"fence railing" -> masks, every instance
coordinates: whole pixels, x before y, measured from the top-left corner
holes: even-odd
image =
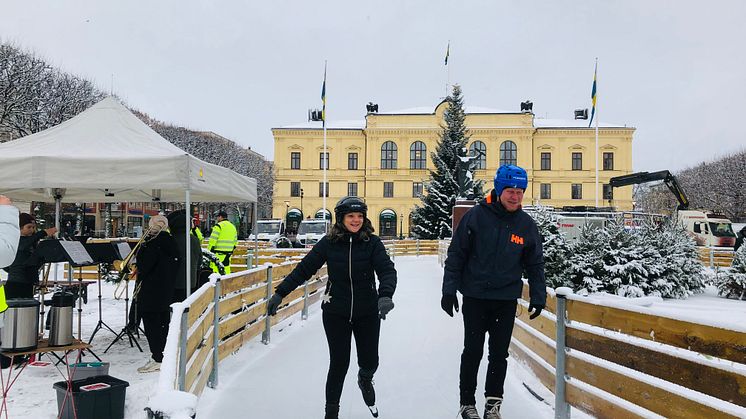
[[[697,248],[700,260],[705,266],[709,266],[710,268],[723,267],[731,267],[734,257],[734,249],[731,247],[702,247],[698,246]]]
[[[406,239],[404,240],[387,240],[383,241],[385,247],[390,257],[394,258],[397,256],[409,256],[432,255],[437,255],[438,253],[439,244],[438,240],[421,240],[417,239],[413,240]]]

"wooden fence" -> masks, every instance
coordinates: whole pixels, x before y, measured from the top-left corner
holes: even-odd
[[[730,247],[702,247],[698,246],[697,248],[700,260],[704,265],[713,268],[719,267],[719,268],[731,266],[734,258],[734,249]]]
[[[397,256],[409,256],[432,255],[437,255],[438,253],[439,244],[438,240],[418,240],[387,240],[383,242],[390,257],[394,258]]]

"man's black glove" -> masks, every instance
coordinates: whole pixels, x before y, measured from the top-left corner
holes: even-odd
[[[453,309],[457,312],[459,311],[459,305],[458,300],[456,295],[452,295],[444,294],[441,300],[441,307],[449,316],[453,317]]]
[[[379,318],[385,320],[388,313],[393,309],[395,305],[390,297],[382,297],[378,299]]]
[[[278,308],[282,302],[282,298],[283,297],[276,293],[275,292],[270,299],[267,304],[267,314],[272,316],[276,315]]]
[[[530,313],[534,311],[529,317],[530,319],[534,319],[539,316],[542,311],[545,307],[544,305],[531,303],[532,304],[529,304],[528,312]]]

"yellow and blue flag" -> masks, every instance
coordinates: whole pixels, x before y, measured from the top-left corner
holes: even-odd
[[[597,62],[594,69],[594,76],[591,96],[592,100],[592,110],[590,119],[589,123],[589,127],[591,126],[595,113],[596,106],[597,100]]]
[[[447,47],[447,49],[445,57],[445,61],[444,65],[446,65],[447,67],[448,62],[450,47],[450,42],[449,40]]]
[[[326,97],[326,92],[325,94],[326,86],[326,64],[325,66],[324,77],[323,81],[321,94],[322,106],[322,116],[321,114],[322,121],[322,125],[325,125],[326,117],[325,118]]]

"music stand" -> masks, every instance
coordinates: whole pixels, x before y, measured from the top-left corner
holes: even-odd
[[[136,346],[140,352],[144,352],[136,338],[133,334],[133,330],[130,326],[129,315],[130,310],[129,303],[129,279],[121,279],[125,281],[125,325],[121,331],[117,334],[115,338],[104,351],[105,354],[112,346],[126,335],[128,337],[131,347]],[[127,250],[130,245],[126,242],[115,243],[120,256],[120,260],[124,260],[132,249]],[[138,327],[135,323],[135,333]],[[123,266],[122,269],[128,269],[127,267]]]
[[[97,264],[99,264],[97,271],[98,295],[98,321],[89,339],[88,343],[90,344],[98,331],[104,328],[108,329],[112,333],[117,337],[117,332],[102,320],[102,304],[101,275],[101,268],[100,264],[105,263],[111,264],[116,260],[121,260],[122,258],[119,251],[114,243],[91,243],[89,244],[84,244],[84,246]]]

